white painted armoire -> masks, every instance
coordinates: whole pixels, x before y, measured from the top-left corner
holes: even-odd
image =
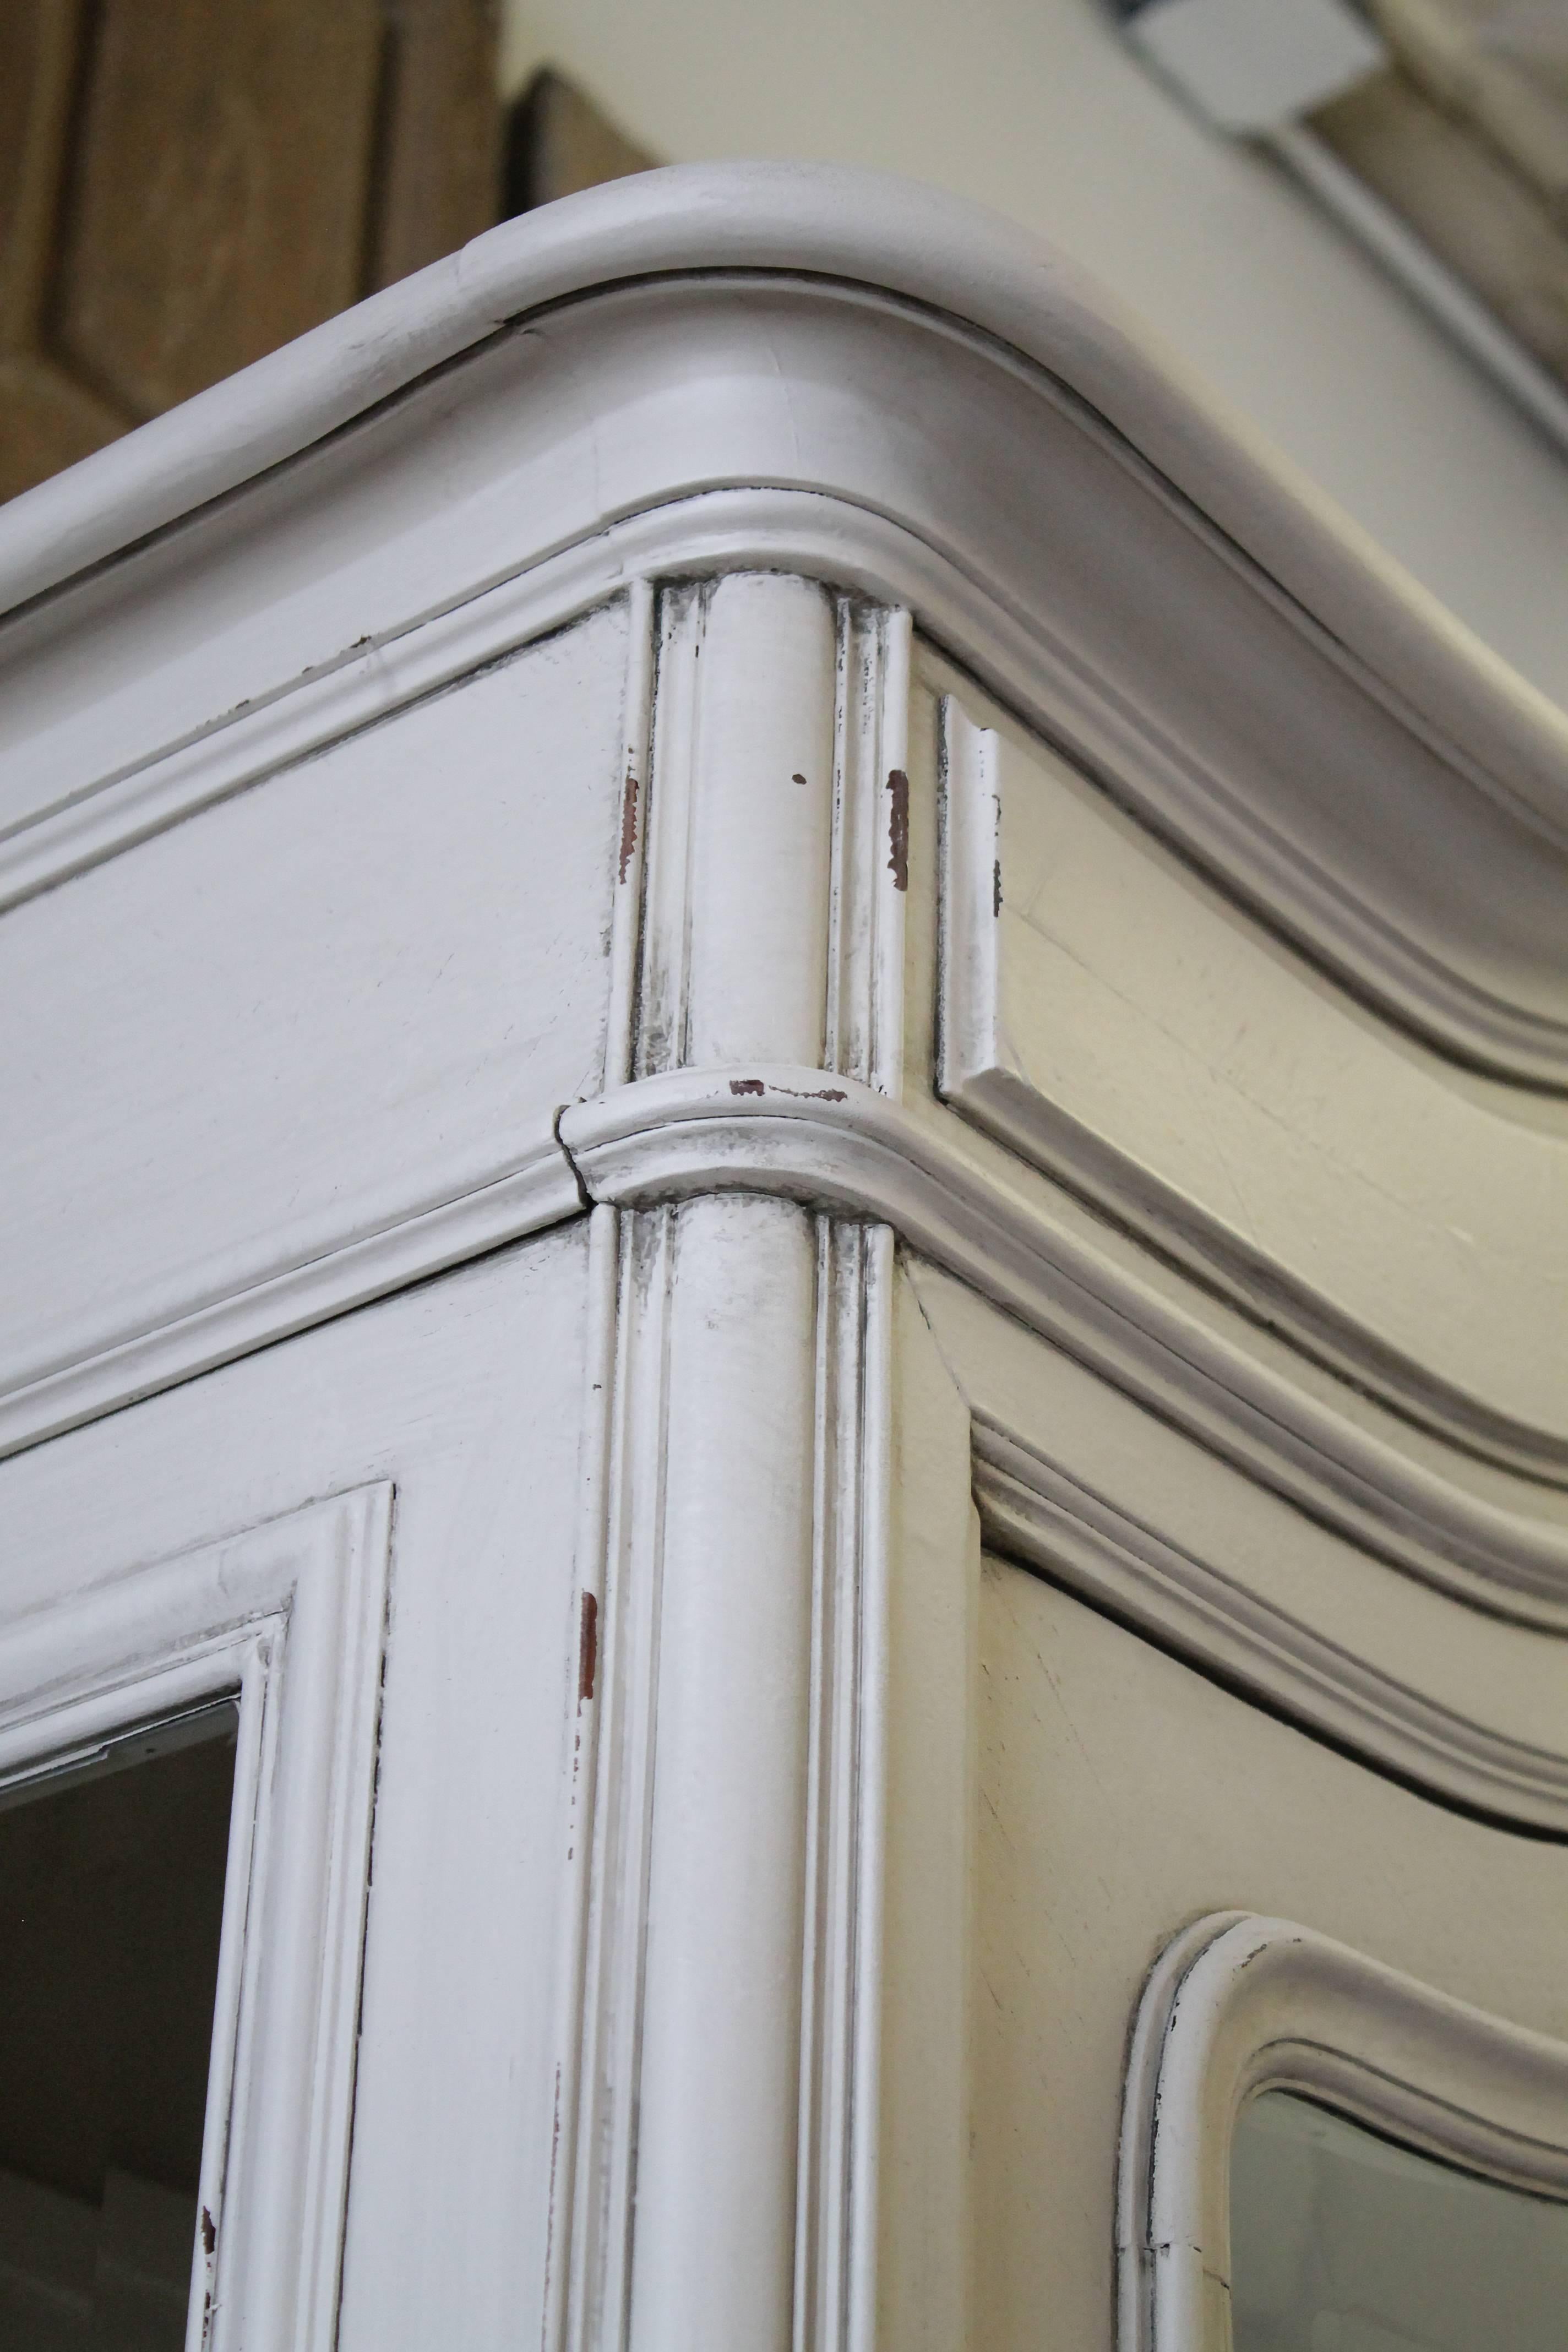
[[[212,2014],[187,2020],[206,2084],[187,2344],[247,2352],[1226,2352],[1261,2347],[1527,2347],[1568,2265],[1568,726],[1197,401],[1071,271],[1016,232],[911,184],[768,165],[650,174],[510,223],[17,501],[0,518],[0,1807],[224,1706],[235,1758]],[[1419,2230],[1463,2248],[1467,2198],[1495,2218],[1436,2294]]]

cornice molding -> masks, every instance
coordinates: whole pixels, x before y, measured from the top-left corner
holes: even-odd
[[[769,1192],[889,1223],[900,1237],[1245,1474],[1378,1557],[1463,1600],[1528,1624],[1568,1631],[1568,1533],[1500,1508],[1425,1468],[1163,1296],[1052,1220],[1032,1199],[973,1160],[938,1128],[856,1081],[817,1070],[747,1067],[735,1070],[678,1070],[641,1080],[563,1113],[559,1131],[589,1198],[626,1208],[725,1190]]]
[[[1471,1814],[1515,1827],[1568,1838],[1568,1750],[1547,1750],[1476,1722],[1383,1672],[1090,1490],[1022,1439],[977,1412],[973,1419],[975,1497],[986,1539],[1279,1712],[1402,1780]]]
[[[1118,2224],[1120,2352],[1216,2352],[1228,2339],[1230,2147],[1236,2119],[1247,2098],[1270,2088],[1295,2092],[1446,2162],[1531,2194],[1568,2200],[1568,2045],[1490,2015],[1299,1924],[1229,1912],[1200,1920],[1177,1937],[1155,1965],[1139,2010],[1130,2052],[1120,2159]]]
[[[814,1068],[747,1066],[737,1069],[679,1069],[638,1080],[566,1108],[502,1179],[367,1234],[352,1231],[303,1264],[247,1266],[235,1286],[101,1349],[0,1385],[0,1454],[17,1450],[601,1203],[639,1207],[732,1190],[773,1195],[880,1223],[1251,1479],[1373,1554],[1453,1597],[1526,1625],[1568,1632],[1568,1534],[1552,1524],[1501,1508],[1426,1468],[1138,1279],[965,1153],[961,1141],[859,1081]]]
[[[256,477],[522,320],[546,415],[551,368],[592,363],[603,407],[604,486],[589,488],[573,544],[605,556],[601,535],[698,491],[789,485],[831,508],[792,546],[777,512],[743,557],[868,586],[897,604],[1101,782],[1383,1011],[1459,1058],[1536,1086],[1568,1086],[1568,964],[1560,943],[1568,878],[1568,720],[1507,672],[1198,403],[1067,269],[1017,234],[931,193],[853,174],[752,167],[650,175],[552,207],[565,218],[510,225],[16,502],[0,527],[0,600],[34,596]],[[37,887],[93,856],[100,778],[75,778],[46,835],[15,846],[15,887]],[[163,775],[118,782],[127,839],[224,789],[187,743]],[[728,385],[706,482],[666,394],[671,333],[693,379]],[[369,646],[342,650],[342,723],[359,725],[376,705],[366,656],[408,642],[414,614]],[[1188,632],[1207,610],[1247,691],[1245,724],[1223,707],[1212,645]],[[248,713],[250,772],[291,756],[285,697],[269,724]],[[763,399],[739,350],[748,336],[773,343],[787,400]],[[702,560],[676,532],[640,558],[659,572]],[[889,385],[918,383],[894,436],[886,432]],[[515,549],[515,576],[563,555],[559,546]],[[628,304],[668,332],[627,334]],[[823,338],[840,361],[828,415]]]

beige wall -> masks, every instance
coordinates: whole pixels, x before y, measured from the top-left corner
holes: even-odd
[[[748,154],[845,160],[921,177],[994,205],[1039,230],[1088,267],[1210,386],[1260,430],[1417,578],[1526,676],[1568,704],[1568,465],[1316,209],[1268,165],[1206,134],[1151,81],[1093,0],[795,0],[787,6],[729,0],[508,0],[503,68],[510,89],[547,60],[574,76],[639,140],[672,161]]]

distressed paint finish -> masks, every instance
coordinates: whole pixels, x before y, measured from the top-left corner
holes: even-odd
[[[171,1561],[175,1599],[213,1566],[208,1598],[158,1627],[189,1678],[204,1663],[185,1638],[198,1628],[251,1621],[268,1572],[317,1577],[316,1531],[363,1490],[392,1492],[387,1609],[375,1608],[367,1677],[329,1647],[291,1692],[292,1659],[281,1680],[284,1745],[297,1696],[309,1774],[274,1789],[289,1818],[281,1879],[321,1865],[350,1903],[367,1899],[364,1874],[337,1833],[334,1854],[311,1844],[310,1796],[329,1790],[332,1744],[363,1696],[380,1741],[361,1989],[353,1999],[359,1938],[322,1942],[319,1912],[257,1919],[225,1967],[247,1960],[281,1995],[321,1954],[346,1958],[347,2048],[296,2026],[292,2058],[325,2107],[353,2087],[353,2135],[336,2338],[329,2291],[309,2332],[262,2339],[361,2351],[536,2338],[544,2284],[552,2153],[552,2017],[578,1647],[572,1570],[587,1291],[585,1225],[551,1234],[286,1341],[14,1459],[0,1469],[5,1533],[5,1647],[18,1619],[34,1646],[75,1612],[92,1630],[70,1644],[76,1672],[127,1662],[113,1676],[123,1708],[154,1653],[131,1616],[146,1572]],[[320,2174],[307,2189],[300,2146],[310,2112],[282,2074],[267,2098],[251,2100],[250,2180],[265,2164],[300,2219],[326,2224],[327,2288],[338,2246]],[[299,2258],[269,2236],[268,2305],[302,2282]],[[320,1631],[332,1576],[299,1601]],[[60,1664],[44,1661],[58,1700]]]
[[[1091,782],[965,690],[942,695],[946,793],[942,1096],[963,1114],[1048,1171],[1113,1203],[1131,1225],[1407,1414],[1476,1451],[1561,1482],[1568,1458],[1568,1121],[1523,1116],[1512,1090],[1418,1053],[1361,1012],[1110,803]],[[958,681],[928,656],[924,679],[938,692]]]
[[[807,1722],[811,1650],[815,1242],[809,1217],[784,1203],[694,1202],[679,1213],[669,1332],[668,1446],[629,2341],[635,2352],[721,2352],[742,2340],[763,2352],[789,2352],[792,2320]]]
[[[5,621],[0,948],[16,1103],[0,1400],[7,1612],[104,1611],[153,1563],[363,1489],[391,1490],[390,1600],[339,2320],[341,2352],[540,2341],[543,2352],[1024,2352],[1042,2322],[1109,2352],[1117,2098],[1138,1985],[1184,1922],[1229,1904],[1300,1919],[1532,2030],[1561,2034],[1562,1841],[1568,1832],[1568,1528],[1559,1329],[1545,1307],[1568,1040],[1560,827],[1568,741],[1233,446],[1047,266],[921,195],[770,172],[606,191],[477,249],[5,519],[0,583],[42,599]],[[225,1964],[279,1966],[263,1908]]]

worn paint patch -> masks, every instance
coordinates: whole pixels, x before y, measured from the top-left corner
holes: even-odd
[[[792,782],[798,786],[805,786],[807,781],[805,775],[798,772],[792,773]]]
[[[887,777],[889,797],[889,852],[888,867],[892,875],[895,889],[907,892],[909,874],[909,780],[903,770],[892,769]]]
[[[619,855],[619,881],[625,885],[636,849],[637,835],[638,782],[635,774],[628,771],[625,780]]]
[[[999,919],[1003,906],[1002,868],[999,857],[994,864],[994,916]]]
[[[597,1599],[593,1593],[584,1591],[582,1596],[580,1633],[578,1696],[580,1704],[591,1701],[594,1696],[597,1654]]]
[[[842,1102],[847,1099],[846,1090],[837,1088],[801,1089],[775,1086],[772,1090],[794,1099]],[[759,1079],[731,1079],[729,1083],[730,1093],[737,1097],[763,1097],[769,1091],[766,1083]]]
[[[203,2246],[206,2255],[209,2259],[216,2250],[216,2231],[209,2209],[204,2205],[200,2216],[200,2231]]]

